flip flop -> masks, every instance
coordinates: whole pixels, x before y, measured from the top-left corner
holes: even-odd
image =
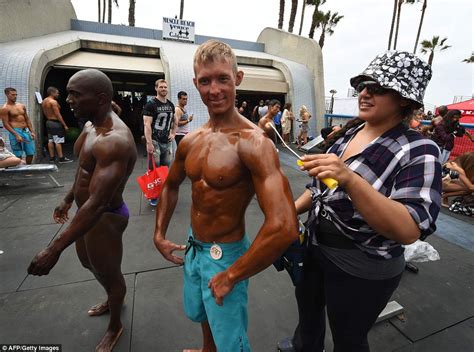
[[[121,328],[117,334],[116,335],[110,346],[110,349],[107,351],[112,351],[118,341],[118,340],[121,336],[123,332],[123,327],[121,327]],[[96,347],[96,351],[98,351],[98,347]]]
[[[107,302],[102,302],[104,303],[100,303],[93,306],[88,310],[88,315],[91,316],[99,316],[104,314],[109,311],[109,307]]]

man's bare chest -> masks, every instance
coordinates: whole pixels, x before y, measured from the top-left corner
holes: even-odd
[[[193,181],[203,181],[211,187],[216,188],[227,188],[241,181],[248,173],[239,156],[236,146],[226,143],[215,143],[206,145],[201,148],[193,148],[188,154],[185,160],[185,168],[187,176]]]
[[[18,105],[7,107],[8,115],[10,121],[24,121],[25,119],[25,115],[24,117],[25,112],[21,105],[16,104]]]

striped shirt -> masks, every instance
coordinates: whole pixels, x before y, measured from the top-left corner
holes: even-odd
[[[435,143],[403,125],[399,124],[371,142],[362,152],[347,159],[345,163],[349,168],[367,181],[376,190],[387,197],[404,205],[420,229],[422,239],[434,232],[436,228],[435,224],[440,208],[442,179],[441,174],[441,166],[438,160],[439,150]],[[318,243],[314,231],[319,212],[323,209],[329,212],[337,228],[346,236],[352,239],[358,248],[370,255],[382,259],[389,259],[403,254],[403,248],[400,244],[377,233],[368,225],[361,215],[354,207],[344,188],[340,186],[333,190],[329,190],[324,184],[315,178],[309,188],[312,194],[312,208],[309,215],[308,224],[313,244]],[[327,153],[333,153],[341,157],[350,141],[365,124],[361,124],[347,131],[345,135],[337,140]]]

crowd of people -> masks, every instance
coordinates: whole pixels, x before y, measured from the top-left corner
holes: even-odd
[[[144,103],[141,113],[149,163],[169,167],[169,174],[159,199],[150,199],[150,205],[157,207],[153,237],[156,248],[167,261],[183,266],[184,309],[187,318],[202,325],[202,351],[251,351],[247,333],[248,279],[274,263],[299,236],[297,216],[307,216],[304,244],[304,275],[295,292],[298,309],[298,322],[293,336],[279,342],[280,351],[323,351],[327,316],[336,351],[369,351],[368,333],[400,282],[405,266],[403,246],[433,233],[441,204],[455,193],[472,191],[474,186],[473,152],[446,163],[453,137],[461,133],[458,111],[447,111],[431,131],[432,141],[424,136],[412,116],[418,116],[432,72],[429,65],[411,53],[392,51],[378,55],[363,72],[349,80],[359,95],[359,115],[343,127],[327,130],[326,153],[302,156],[300,168],[311,178],[306,190],[294,200],[290,183],[281,168],[278,156],[276,132],[282,135],[285,142],[290,142],[294,121],[299,123],[297,148],[307,143],[310,112],[302,105],[295,119],[290,102],[283,105],[278,99],[262,101],[251,111],[245,100],[236,108],[236,90],[245,75],[238,68],[234,52],[229,45],[211,39],[198,47],[193,60],[195,86],[209,114],[208,122],[192,131],[189,126],[194,117],[186,109],[189,94],[179,90],[176,105],[168,99],[168,82],[162,78],[155,82],[156,96]],[[120,267],[122,258],[122,235],[128,224],[129,212],[122,195],[137,158],[135,142],[128,125],[118,116],[124,113],[124,106],[114,106],[112,81],[100,71],[89,69],[77,72],[69,79],[67,101],[76,118],[89,120],[75,144],[76,154],[80,159],[72,188],[54,211],[54,221],[64,224],[68,221],[68,212],[74,201],[79,208],[63,232],[33,258],[27,273],[34,275],[47,275],[67,247],[74,243],[81,264],[92,272],[107,293],[107,301],[89,308],[89,316],[110,312],[108,329],[96,349],[110,352],[122,334],[121,309],[127,291]],[[14,156],[10,155],[0,138],[0,162],[17,163],[25,151],[27,163],[32,161],[35,136],[24,105],[16,103],[16,91],[8,87],[6,104],[1,110],[4,124],[9,132]],[[167,231],[177,204],[180,186],[187,177],[191,182],[191,211],[186,245],[174,243],[167,238]],[[60,114],[57,100],[58,90],[52,86],[43,104],[47,125],[50,157],[64,158],[61,147],[67,126]],[[265,218],[253,242],[249,241],[245,225],[245,211],[255,195]],[[339,186],[330,189],[321,179],[334,178]],[[173,139],[178,146],[173,161],[170,148]],[[442,180],[442,163],[449,169]],[[417,71],[415,78],[405,72]]]

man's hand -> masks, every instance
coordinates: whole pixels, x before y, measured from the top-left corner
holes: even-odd
[[[65,131],[68,131],[69,130],[68,126],[64,124],[63,126]]]
[[[49,247],[38,253],[34,258],[29,266],[27,270],[28,274],[41,276],[42,275],[47,275],[57,262],[59,259],[61,252],[56,251]]]
[[[175,137],[175,133],[171,132],[169,135],[168,141],[169,139],[170,143]]]
[[[23,141],[23,139],[20,135],[16,134],[15,133],[15,138],[18,143],[22,143]]]
[[[190,116],[189,114],[188,121],[189,122],[191,122],[193,119],[193,114],[191,114]]]
[[[229,278],[227,271],[224,271],[217,274],[209,281],[208,286],[210,288],[212,296],[214,297],[217,305],[223,305],[223,300],[226,295],[233,289],[234,285]]]
[[[154,147],[152,142],[147,142],[146,145],[146,149],[148,153],[152,154],[154,151]]]
[[[31,138],[34,140],[35,140],[35,133],[30,131]]]
[[[68,221],[68,211],[71,207],[73,203],[66,203],[64,200],[60,205],[55,208],[53,214],[53,218],[56,223],[60,223],[63,224]]]
[[[175,264],[182,265],[184,262],[182,257],[178,257],[172,253],[176,250],[178,250],[182,251],[186,249],[186,245],[178,245],[168,240],[160,238],[158,240],[155,236],[154,241],[156,247],[163,256],[166,259],[171,262]]]

